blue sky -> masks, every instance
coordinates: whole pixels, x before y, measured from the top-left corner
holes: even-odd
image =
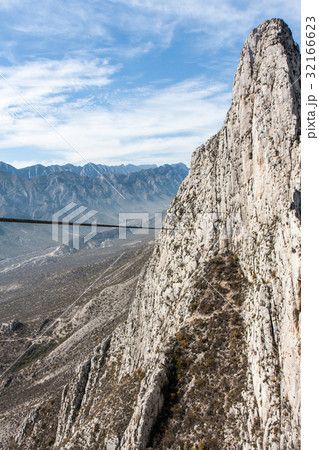
[[[233,78],[238,62],[240,50],[249,32],[263,21],[273,17],[283,18],[292,29],[295,40],[300,44],[300,3],[295,0],[228,1],[204,0],[59,0],[44,0],[40,2],[25,0],[0,0],[0,159],[19,167],[34,164],[71,163],[83,165],[85,160],[113,165],[124,163],[170,163],[182,161],[189,164],[192,151],[215,133],[221,126],[230,103]]]

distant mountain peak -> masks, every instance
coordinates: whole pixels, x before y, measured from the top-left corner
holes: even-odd
[[[106,174],[127,174],[133,172],[155,168],[158,166],[155,164],[145,164],[141,165],[127,164],[122,164],[114,166],[103,165],[103,164],[88,163],[82,166],[77,166],[69,163],[64,165],[53,165],[45,166],[41,164],[38,164],[18,169],[8,163],[0,162],[0,171],[6,172],[20,176],[24,178],[32,178],[38,176],[48,175],[52,173],[63,172],[72,172],[82,176],[88,176],[94,178]]]

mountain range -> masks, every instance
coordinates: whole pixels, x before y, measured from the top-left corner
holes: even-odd
[[[0,161],[0,170],[9,173],[25,178],[30,178],[38,176],[48,175],[53,173],[64,172],[72,172],[82,176],[87,176],[95,178],[105,174],[125,174],[158,167],[154,164],[136,165],[130,164],[126,165],[122,164],[118,166],[109,166],[100,164],[88,163],[83,166],[76,166],[72,164],[43,166],[42,164],[38,164],[18,169],[7,163]]]
[[[148,213],[151,217],[166,210],[177,191],[181,183],[188,173],[188,169],[183,163],[168,165],[121,174],[105,174],[99,177],[84,176],[70,171],[57,172],[30,178],[21,177],[4,171],[0,171],[0,217],[7,217],[31,219],[52,220],[52,215],[73,202],[78,205],[96,211],[96,217],[101,223],[119,224],[119,213]],[[1,245],[0,258],[13,256],[37,249],[54,245],[49,227],[45,229],[40,226],[1,224],[0,229],[0,235]]]

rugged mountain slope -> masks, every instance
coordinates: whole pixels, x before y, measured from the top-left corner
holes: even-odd
[[[300,187],[299,137],[300,133],[300,54],[287,25],[277,18],[262,24],[250,34],[243,48],[234,83],[232,103],[221,131],[194,152],[189,175],[182,184],[167,214],[164,225],[177,228],[175,232],[164,231],[158,236],[153,254],[142,275],[126,322],[115,330],[107,347],[98,347],[94,355],[84,360],[74,380],[65,387],[61,402],[55,444],[56,448],[144,449],[148,446],[155,449],[266,449],[299,448],[300,416],[299,364],[300,264],[300,222],[295,210]],[[17,438],[18,448],[32,448],[32,441],[45,418],[39,414],[36,423],[31,413],[28,424]]]
[[[119,211],[138,211],[151,209],[168,207],[169,203],[188,172],[187,167],[183,164],[171,166],[165,165],[160,167],[122,175],[106,175],[105,179],[99,178],[84,177],[74,173],[64,172],[26,179],[8,173],[0,172],[0,215],[7,216],[34,218],[50,218],[52,214],[72,201],[98,211],[100,216],[105,218],[109,217],[116,218]],[[137,210],[133,208],[141,208]]]
[[[56,173],[27,179],[0,171],[0,217],[34,218],[51,220],[53,214],[72,202],[97,211],[97,220],[118,224],[120,212],[145,212],[150,214],[159,213],[166,210],[188,172],[187,168],[183,163],[174,165],[166,165],[153,169],[143,170],[122,175],[104,175],[105,179],[88,177],[69,172]],[[50,247],[56,243],[51,240],[51,228],[43,229],[35,226],[11,225],[0,225],[0,240],[1,244],[0,259],[14,256],[38,249]]]
[[[19,169],[17,169],[11,165],[0,161],[0,170],[9,173],[20,176],[24,178],[31,178],[37,176],[42,176],[66,171],[75,173],[82,176],[89,176],[95,178],[105,174],[126,174],[152,168],[156,168],[156,165],[138,165],[138,166],[130,164],[126,165],[123,164],[119,166],[108,166],[100,164],[89,163],[82,166],[76,166],[72,164],[44,166],[40,164],[35,165]]]
[[[141,245],[132,243],[128,246],[124,244],[121,249],[100,249],[93,252],[81,252],[74,255],[67,255],[35,264],[31,263],[12,266],[8,272],[0,266],[0,315],[2,324],[0,324],[0,371],[1,375],[0,382],[0,449],[16,448],[15,439],[21,435],[25,439],[34,425],[33,435],[27,445],[33,448],[49,448],[54,443],[63,387],[70,382],[74,376],[74,368],[97,349],[102,339],[101,349],[105,349],[111,333],[127,316],[129,306],[133,299],[138,276],[153,248],[152,243]],[[28,421],[28,414],[31,410],[34,423]],[[22,356],[12,368],[8,369],[18,356]],[[17,436],[17,428],[20,424],[22,426]]]

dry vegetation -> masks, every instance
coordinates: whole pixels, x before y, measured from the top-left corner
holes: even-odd
[[[202,278],[199,273],[195,282],[196,296],[190,306],[193,312],[191,322],[177,334],[175,346],[170,355],[171,365],[169,376],[169,381],[164,390],[165,404],[154,428],[149,444],[150,449],[181,449],[185,450],[224,449],[227,441],[224,430],[236,437],[236,420],[245,421],[245,417],[236,418],[236,411],[243,405],[242,391],[246,391],[247,377],[247,361],[243,349],[245,345],[244,334],[245,330],[241,312],[246,283],[242,275],[235,255],[216,258],[207,265]],[[207,282],[208,280],[218,290],[218,294]]]

